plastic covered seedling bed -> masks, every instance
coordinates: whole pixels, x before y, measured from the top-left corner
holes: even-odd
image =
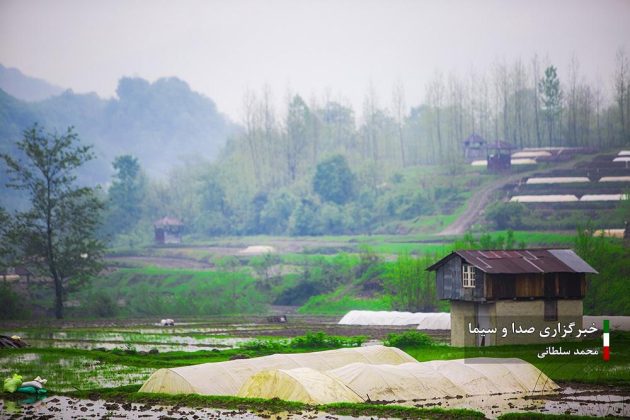
[[[607,176],[599,179],[599,182],[630,182],[630,176]]]
[[[580,201],[619,201],[623,199],[624,199],[624,194],[586,194],[580,198]]]
[[[569,183],[577,183],[590,182],[589,177],[538,177],[536,178],[529,178],[526,183],[529,184],[548,184]]]
[[[536,160],[535,159],[527,158],[512,158],[511,160],[511,164],[514,165],[520,165],[537,164]]]
[[[381,311],[351,310],[339,322],[340,325],[366,325],[373,326],[377,325],[386,326],[418,325],[418,329],[437,330],[450,330],[450,313],[416,312]]]
[[[624,238],[625,230],[626,229],[600,229],[593,232],[593,236],[601,236],[619,238]]]
[[[510,200],[510,202],[521,202],[526,203],[545,202],[549,203],[558,202],[577,202],[578,198],[574,195],[522,195],[518,196],[513,196]]]
[[[547,151],[520,151],[522,152],[517,152],[512,154],[511,156],[513,159],[516,158],[533,158],[546,157],[550,157],[551,153]]]
[[[618,156],[630,156],[630,150],[623,150],[618,153]]]
[[[630,156],[621,156],[613,159],[613,162],[630,162]]]
[[[476,160],[471,163],[472,166],[487,166],[487,160]]]

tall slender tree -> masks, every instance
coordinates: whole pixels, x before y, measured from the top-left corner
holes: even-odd
[[[547,124],[549,145],[554,146],[554,129],[560,115],[562,108],[562,92],[559,79],[557,75],[557,69],[553,66],[548,66],[545,71],[543,77],[539,82],[539,87],[542,98],[543,109]]]
[[[6,166],[10,179],[8,187],[27,192],[30,199],[30,209],[15,214],[15,225],[16,233],[20,239],[21,253],[42,272],[46,272],[53,280],[55,295],[55,316],[60,320],[63,316],[63,303],[68,289],[78,286],[100,270],[103,245],[94,235],[100,221],[100,214],[103,207],[93,188],[77,185],[77,170],[85,163],[93,158],[90,146],[81,145],[77,134],[70,127],[63,135],[46,133],[40,126],[35,125],[25,131],[23,139],[15,144],[22,156],[16,157],[5,154],[0,155]]]

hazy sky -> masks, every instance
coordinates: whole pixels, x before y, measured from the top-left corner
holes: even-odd
[[[289,88],[308,98],[329,92],[332,97],[344,97],[359,109],[368,86],[372,83],[383,105],[390,104],[392,86],[399,81],[404,85],[409,106],[420,102],[427,82],[437,71],[465,74],[472,68],[479,72],[485,71],[497,60],[511,61],[519,57],[528,62],[535,52],[559,66],[561,79],[573,53],[580,59],[580,70],[591,81],[598,76],[609,86],[617,48],[623,45],[630,51],[630,0],[490,0],[486,1],[336,0],[246,0],[204,1],[190,0],[168,1],[145,0],[99,1],[77,0],[0,0],[0,63],[78,92],[94,91],[105,97],[113,96],[120,76],[139,76],[152,81],[162,76],[176,76],[188,82],[192,88],[214,99],[220,110],[239,120],[243,94],[247,88],[260,89],[266,82],[280,101]]]

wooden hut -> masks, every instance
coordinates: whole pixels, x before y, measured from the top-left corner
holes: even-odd
[[[539,332],[547,327],[555,327],[560,321],[564,326],[574,322],[573,332],[582,327],[583,306],[582,302],[586,291],[586,273],[598,273],[570,249],[535,249],[531,250],[471,250],[455,251],[426,269],[436,272],[437,295],[439,299],[451,301],[451,345],[456,346],[541,343]],[[470,332],[471,328],[501,330],[506,327],[509,333],[504,336],[500,333],[485,335]],[[512,322],[524,328],[535,328],[535,334],[513,333]]]
[[[184,224],[179,219],[172,217],[165,217],[154,222],[154,231],[155,243],[160,244],[174,244],[181,243],[181,235],[183,231]]]
[[[462,145],[464,150],[464,159],[468,162],[475,160],[478,160],[486,158],[486,140],[477,134],[473,132],[469,137],[462,141]]]
[[[18,281],[22,279],[26,279],[27,283],[30,282],[30,277],[31,279],[32,274],[26,267],[22,266],[17,266],[13,267],[8,267],[0,272],[0,276],[5,282],[10,281]]]

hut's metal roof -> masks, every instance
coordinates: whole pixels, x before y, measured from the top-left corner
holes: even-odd
[[[475,133],[473,133],[467,138],[463,140],[462,139],[462,143],[468,144],[475,143],[485,144],[486,140],[482,137],[479,135]]]
[[[177,226],[183,226],[183,224],[179,219],[172,217],[168,217],[168,216],[154,222],[154,226],[156,227]]]
[[[486,147],[488,149],[506,149],[511,150],[516,149],[516,147],[510,143],[507,142],[502,140],[497,140],[486,143]]]
[[[0,275],[4,276],[7,275],[14,275],[25,276],[33,274],[25,267],[23,266],[17,266],[15,267],[11,267],[0,271]]]
[[[566,272],[573,273],[596,273],[598,272],[578,256],[572,249],[523,249],[519,250],[461,250],[455,251],[426,269],[432,271],[438,268],[454,255],[460,255],[466,262],[487,273],[496,274],[554,273]]]

